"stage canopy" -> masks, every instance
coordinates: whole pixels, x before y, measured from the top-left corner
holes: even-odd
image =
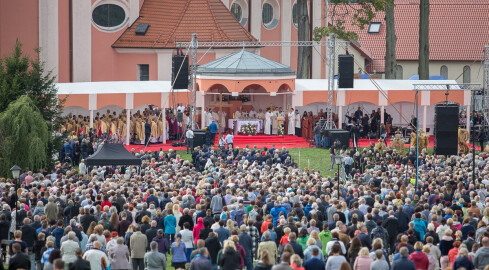
[[[90,157],[86,159],[87,166],[95,166],[118,165],[135,165],[140,166],[142,163],[141,159],[136,157],[124,148],[123,144],[111,144],[107,143],[102,145],[102,147],[95,154]]]

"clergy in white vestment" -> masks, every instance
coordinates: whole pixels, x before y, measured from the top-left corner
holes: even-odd
[[[212,110],[210,107],[209,110],[206,112],[205,117],[205,122],[206,120],[205,126],[209,126],[212,123],[213,119]]]
[[[256,119],[257,117],[257,112],[252,108],[249,113],[249,117],[252,119]]]
[[[242,117],[241,109],[238,109],[234,114],[234,119],[241,119]]]
[[[272,113],[272,133],[273,135],[277,135],[278,133],[278,122],[277,117],[279,116],[279,112],[276,108]]]
[[[294,108],[290,108],[288,115],[288,127],[287,134],[290,135],[294,135],[295,133],[295,113],[293,109]]]
[[[264,133],[267,135],[271,135],[272,118],[272,114],[270,110],[267,110],[266,114],[265,112],[265,116]]]

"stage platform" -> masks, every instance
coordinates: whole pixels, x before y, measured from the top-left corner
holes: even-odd
[[[265,147],[270,148],[273,144],[277,150],[278,149],[283,147],[290,148],[305,148],[310,147],[308,141],[302,137],[285,135],[285,136],[272,135],[270,136],[260,134],[255,136],[239,135],[234,136],[234,147],[244,148],[249,145],[250,149],[256,145],[259,149]],[[130,151],[133,149],[138,152],[142,150],[149,151],[168,151],[169,149],[178,150],[186,150],[186,146],[180,147],[172,147],[172,141],[169,141],[165,144],[160,143],[158,144],[151,144],[146,147],[143,145],[126,145],[125,148]],[[370,147],[371,143],[375,144],[379,141],[376,139],[360,139],[358,143],[358,147]],[[430,136],[428,148],[434,148],[434,136]],[[387,146],[391,146],[391,139],[386,139]],[[480,151],[480,146],[475,146],[476,150]],[[354,147],[352,142],[350,139],[350,147]],[[409,147],[409,143],[405,143],[405,147]],[[472,145],[468,144],[471,149]]]
[[[284,147],[291,148],[302,148],[309,147],[308,141],[302,137],[285,135],[286,136],[270,135],[271,136],[263,135],[256,135],[252,136],[244,135],[234,135],[234,147],[245,148],[246,146],[253,147],[256,145],[259,148],[267,147],[268,148],[272,147],[274,144],[276,149]],[[146,147],[146,149],[144,145],[126,145],[125,148],[130,151],[133,149],[136,151],[146,150],[144,151],[159,151],[160,149],[164,151],[168,151],[169,149],[178,150],[186,150],[186,146],[180,147],[172,147],[172,141],[167,141],[167,144],[158,143],[160,144],[151,144]],[[216,137],[216,145],[217,143],[217,135]]]

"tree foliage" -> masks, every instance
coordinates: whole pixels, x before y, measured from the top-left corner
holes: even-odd
[[[348,21],[353,25],[357,26],[362,31],[375,17],[377,11],[384,11],[386,6],[390,4],[390,0],[328,0],[329,4],[328,9],[328,24],[324,27],[316,27],[314,30],[314,41],[320,41],[323,37],[335,34],[337,38],[344,40],[358,40],[358,34],[353,31],[348,31],[344,25]]]
[[[56,78],[49,71],[45,71],[44,63],[39,60],[39,50],[36,50],[37,55],[33,60],[23,54],[21,42],[17,41],[16,45],[11,54],[0,60],[0,113],[5,112],[11,104],[24,95],[29,97],[31,103],[35,106],[48,127],[49,139],[46,146],[47,153],[49,157],[56,153],[62,142],[62,138],[52,136],[57,129],[58,131],[61,124],[61,113],[64,100],[59,101],[57,95],[57,89],[54,83]],[[52,165],[49,161],[47,165]]]
[[[2,132],[2,139],[0,142],[0,149],[3,149],[0,153],[0,175],[6,176],[10,173],[9,170],[12,165],[16,164],[23,168],[35,169],[44,167],[48,164],[49,160],[48,146],[51,140],[51,135],[49,132],[48,121],[46,121],[32,99],[25,95],[20,97],[8,106],[6,110],[0,113],[0,129]]]

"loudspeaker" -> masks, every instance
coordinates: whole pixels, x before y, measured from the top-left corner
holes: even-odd
[[[458,105],[454,104],[439,104],[435,106],[435,124],[434,128],[435,142],[435,155],[457,155],[458,151],[458,115],[459,109]]]
[[[189,70],[188,57],[184,56],[174,55],[172,58],[172,76],[171,83],[175,82],[173,86],[173,89],[188,89],[189,81]],[[178,73],[178,78],[177,76]]]
[[[340,142],[340,147],[344,146],[345,144],[348,148],[349,146],[350,134],[349,132],[345,130],[336,129],[332,129],[327,131],[331,134],[331,143],[338,141]]]
[[[354,86],[354,59],[353,55],[339,55],[338,62],[338,87],[341,88],[353,88]]]
[[[194,134],[194,139],[193,146],[194,148],[198,146],[203,147],[205,144],[205,130],[201,130],[201,129],[199,130],[193,130]]]

